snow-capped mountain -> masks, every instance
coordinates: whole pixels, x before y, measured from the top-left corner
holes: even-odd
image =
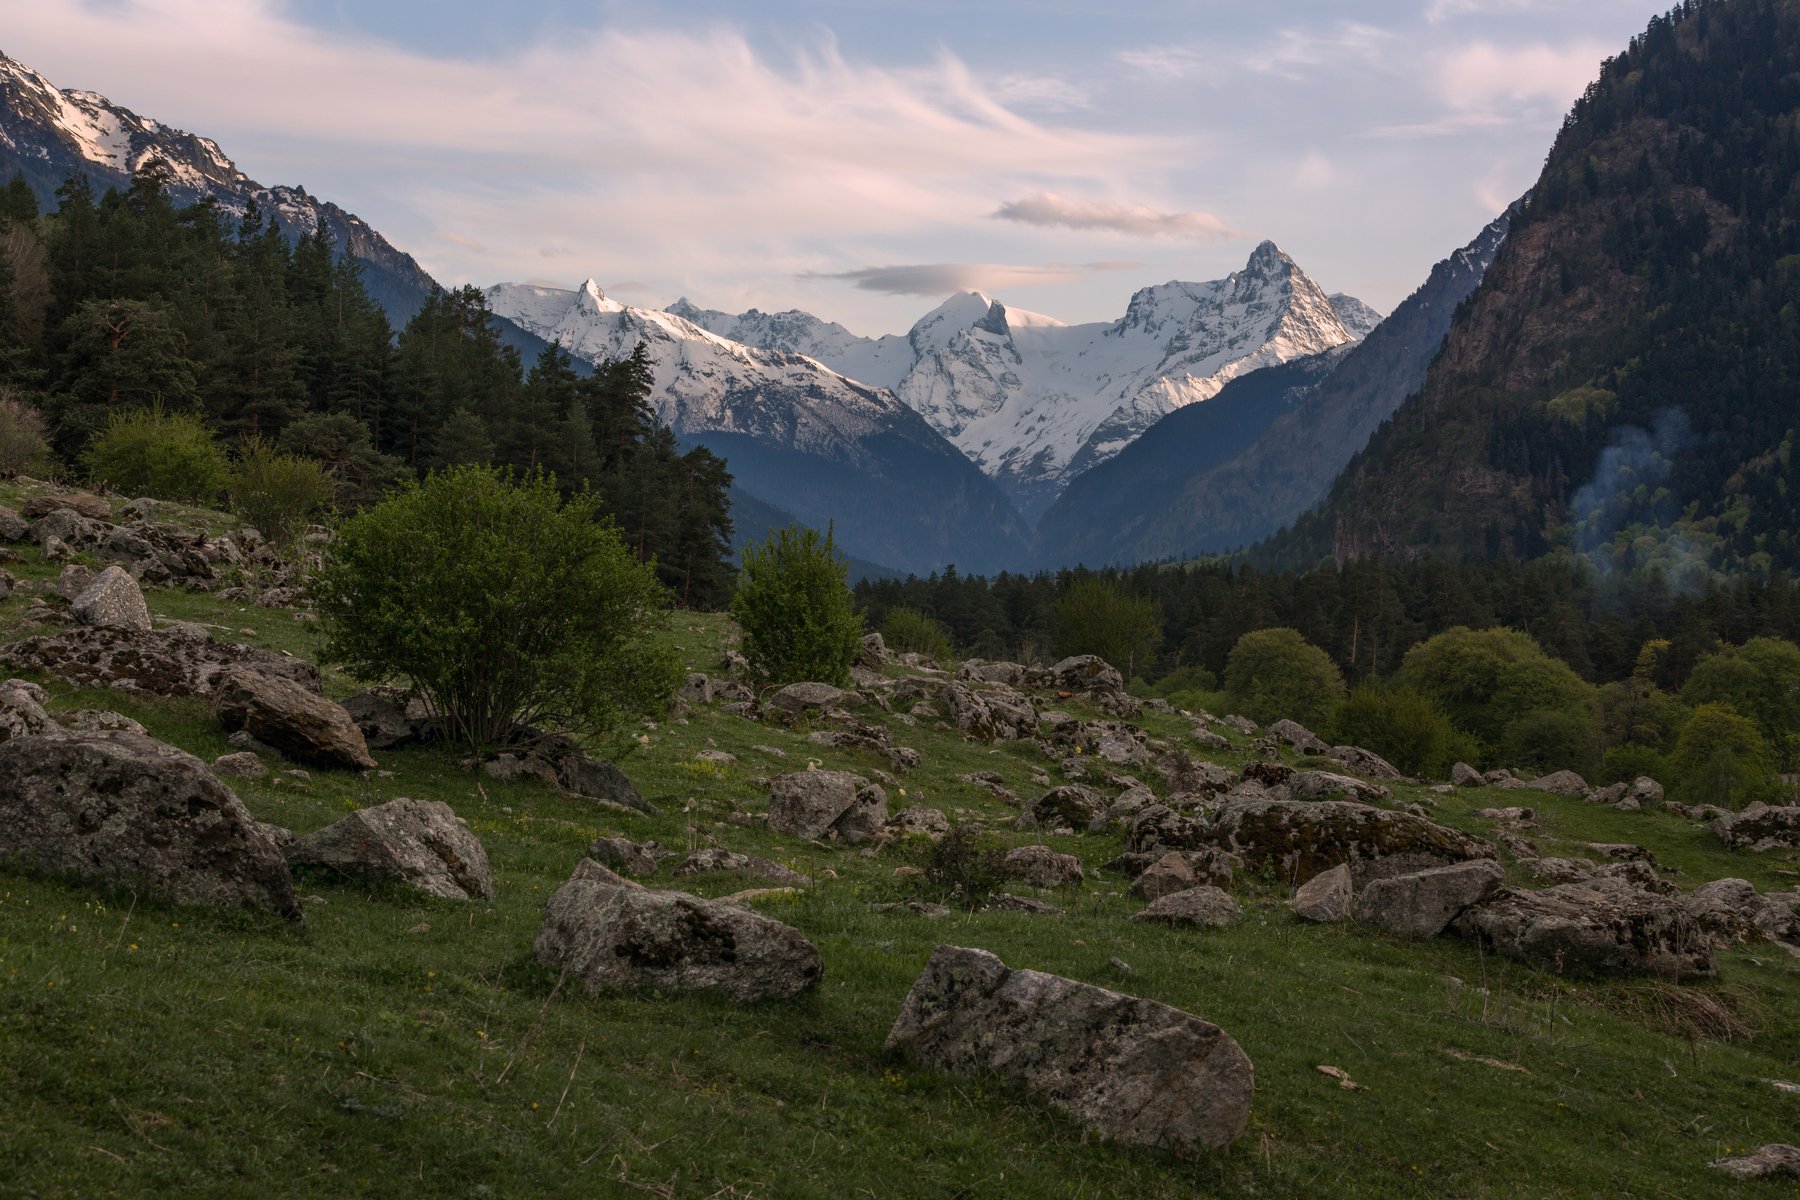
[[[521,284],[501,284],[486,292],[492,311],[591,363],[627,357],[642,342],[656,376],[651,400],[659,417],[686,441],[705,444],[725,456],[743,490],[818,527],[835,520],[839,542],[851,553],[904,570],[928,572],[951,562],[982,571],[1020,563],[1027,543],[1025,525],[997,488],[926,422],[886,389],[850,379],[793,349],[753,347],[706,329],[683,312],[719,325],[726,318],[684,305],[679,312],[633,308],[613,301],[591,279],[573,291]],[[746,314],[738,323],[776,341],[783,330],[815,350],[835,327]]]
[[[1029,517],[1044,510],[1071,478],[1115,454],[1168,412],[1213,397],[1229,380],[1254,370],[1307,357],[1356,341],[1380,316],[1352,297],[1330,298],[1272,242],[1255,249],[1244,269],[1216,282],[1173,282],[1140,290],[1116,322],[1071,325],[970,292],[954,296],[920,320],[905,337],[861,338],[801,312],[731,316],[680,302],[670,310],[716,334],[753,346],[804,354],[863,384],[890,388],[999,483]]]

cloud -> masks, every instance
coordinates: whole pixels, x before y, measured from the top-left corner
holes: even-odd
[[[1277,31],[1271,39],[1254,45],[1197,44],[1140,48],[1116,53],[1115,60],[1155,82],[1169,82],[1195,80],[1221,83],[1245,73],[1268,75],[1299,82],[1322,67],[1343,67],[1364,65],[1379,61],[1393,41],[1392,33],[1361,22],[1344,20],[1322,30],[1293,28]]]
[[[1598,76],[1600,65],[1612,49],[1604,43],[1586,41],[1558,47],[1542,42],[1507,47],[1478,41],[1447,53],[1435,63],[1430,75],[1434,92],[1451,108],[1464,112],[1490,112],[1549,106],[1560,114],[1570,108],[1589,83]]]
[[[1438,24],[1444,21],[1469,14],[1490,14],[1540,11],[1548,7],[1546,0],[1433,0],[1424,11],[1425,20],[1431,24]]]
[[[1046,227],[1059,227],[1084,231],[1107,231],[1143,237],[1164,237],[1212,241],[1248,236],[1231,228],[1214,214],[1198,211],[1164,213],[1143,205],[1129,205],[1077,200],[1047,192],[1040,192],[1006,203],[990,214],[993,218]]]
[[[965,291],[991,292],[1013,287],[1077,282],[1094,272],[1139,269],[1145,265],[1139,262],[1106,261],[1081,264],[1051,264],[1040,266],[964,263],[943,263],[882,266],[839,272],[802,272],[800,278],[844,281],[861,290],[900,296],[941,297],[950,293]]]

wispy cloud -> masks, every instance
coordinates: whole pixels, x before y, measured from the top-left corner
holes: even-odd
[[[1511,13],[1542,10],[1550,6],[1549,0],[1433,0],[1423,12],[1427,23],[1436,24],[1461,16],[1475,14]]]
[[[1114,59],[1141,76],[1157,82],[1194,81],[1225,82],[1246,72],[1297,80],[1322,67],[1353,68],[1379,59],[1392,43],[1395,35],[1366,23],[1344,20],[1322,29],[1292,28],[1280,30],[1267,40],[1249,44],[1206,43],[1138,48],[1117,53]]]
[[[1059,227],[1084,231],[1106,231],[1144,237],[1164,237],[1211,241],[1249,236],[1233,229],[1217,216],[1203,211],[1161,212],[1145,205],[1130,205],[1078,200],[1047,192],[1039,192],[1004,204],[991,214],[993,218],[1046,227]]]
[[[1013,287],[1076,282],[1095,272],[1140,269],[1145,265],[1141,262],[1107,261],[1082,264],[1050,264],[1041,266],[976,263],[936,263],[873,267],[841,272],[803,272],[801,279],[827,279],[847,282],[861,290],[893,295],[936,297],[959,291],[998,291]]]

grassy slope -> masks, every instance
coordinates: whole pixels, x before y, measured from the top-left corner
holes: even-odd
[[[487,843],[499,886],[493,904],[459,905],[306,877],[307,926],[178,908],[45,879],[0,874],[0,1195],[39,1196],[971,1196],[1685,1196],[1782,1193],[1726,1183],[1702,1164],[1732,1149],[1796,1138],[1800,1100],[1768,1087],[1800,1063],[1800,967],[1778,951],[1727,951],[1718,983],[1683,990],[1734,1009],[1756,1032],[1730,1041],[1685,1036],[1669,990],[1652,984],[1571,982],[1486,957],[1459,940],[1408,943],[1356,928],[1304,926],[1284,910],[1285,891],[1252,879],[1238,889],[1249,918],[1235,930],[1201,933],[1127,924],[1138,905],[1098,866],[1120,849],[1116,836],[1051,839],[1089,864],[1089,880],[1060,919],[988,912],[933,921],[869,907],[907,894],[891,873],[910,853],[816,848],[723,820],[729,811],[763,807],[758,777],[807,762],[868,771],[874,759],[806,744],[804,734],[709,712],[659,726],[623,763],[662,815],[606,813],[537,785],[506,785],[459,771],[449,755],[424,751],[382,754],[386,780],[315,772],[303,787],[276,774],[239,790],[255,815],[306,832],[357,806],[407,795],[449,801]],[[883,1036],[931,947],[945,941],[991,948],[1008,961],[1157,998],[1222,1024],[1255,1060],[1258,1092],[1249,1131],[1231,1150],[1193,1164],[1087,1142],[1074,1127],[1001,1086],[945,1079],[884,1053]],[[804,896],[763,905],[819,943],[828,968],[824,986],[796,1003],[738,1007],[709,998],[551,996],[558,981],[530,957],[542,902],[601,832],[764,853],[810,872],[835,871]],[[1733,856],[1684,821],[1532,795],[1549,839],[1638,841],[1681,870],[1685,885],[1728,874],[1792,887],[1794,858]],[[1004,823],[1010,811],[955,776],[990,768],[1028,795],[1037,761],[1020,749],[968,745],[943,730],[895,728],[927,757],[900,799]],[[115,707],[181,747],[210,758],[228,747],[203,707],[52,687],[56,707]],[[257,631],[253,641],[299,650],[309,631],[285,615],[159,590],[152,610]],[[681,631],[695,665],[710,668],[727,633],[719,618],[686,618]],[[1473,791],[1442,803],[1446,822],[1485,832],[1470,810],[1519,798]],[[690,756],[715,744],[739,755],[735,768],[701,768]],[[1344,1091],[1315,1067],[1340,1066],[1367,1090]],[[721,895],[747,884],[717,877],[691,889]],[[0,631],[17,626],[19,599],[0,605]],[[1186,723],[1151,715],[1153,730],[1177,738]]]

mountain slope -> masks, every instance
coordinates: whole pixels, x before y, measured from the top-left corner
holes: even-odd
[[[1659,19],[1606,67],[1566,121],[1535,189],[1481,286],[1457,318],[1424,386],[1348,469],[1324,507],[1264,553],[1277,562],[1372,554],[1530,557],[1567,543],[1607,568],[1794,567],[1800,558],[1800,464],[1789,455],[1800,369],[1800,147],[1791,134],[1800,99],[1800,6],[1781,0],[1703,0]]]
[[[1125,315],[1115,322],[1073,326],[972,293],[958,293],[914,325],[905,337],[861,338],[803,313],[727,315],[679,303],[670,310],[734,341],[811,356],[842,374],[873,386],[889,387],[1001,485],[1028,517],[1044,511],[1068,481],[1117,453],[1166,413],[1212,398],[1230,380],[1265,366],[1306,358],[1359,338],[1344,322],[1366,327],[1374,312],[1351,297],[1330,298],[1274,244],[1265,242],[1252,253],[1244,269],[1222,280],[1200,283],[1172,282],[1136,292]]]
[[[1460,250],[1434,267],[1425,283],[1357,345],[1333,356],[1330,374],[1273,412],[1255,440],[1221,456],[1211,417],[1233,385],[1205,405],[1171,414],[1145,433],[1125,453],[1078,478],[1044,517],[1038,530],[1039,560],[1048,564],[1111,561],[1127,563],[1224,552],[1258,541],[1288,524],[1319,501],[1352,456],[1407,397],[1418,390],[1460,304],[1472,293],[1503,243],[1513,210],[1509,210]],[[1235,382],[1272,384],[1281,378],[1272,367]],[[1154,458],[1169,465],[1161,471],[1141,465]]]
[[[659,416],[686,444],[703,444],[725,457],[742,490],[819,528],[835,521],[838,540],[849,554],[923,574],[954,561],[970,570],[992,571],[1020,564],[1027,548],[1026,526],[994,485],[924,421],[887,391],[852,381],[797,353],[748,347],[710,332],[673,312],[629,308],[610,299],[591,280],[575,291],[516,284],[497,285],[486,293],[493,311],[590,362],[628,357],[641,341],[655,373],[651,400]]]

